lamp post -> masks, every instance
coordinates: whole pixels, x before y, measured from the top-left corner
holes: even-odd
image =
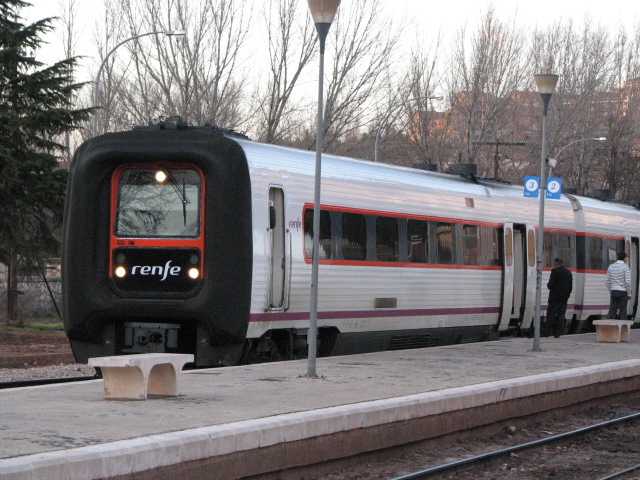
[[[559,76],[554,74],[536,74],[534,77],[537,88],[542,100],[543,106],[543,123],[540,174],[539,197],[539,223],[536,246],[536,273],[537,271],[534,323],[534,338],[533,351],[538,352],[542,351],[540,347],[541,294],[542,272],[542,264],[544,233],[544,205],[546,189],[547,134],[547,116],[548,106],[552,95],[555,89]]]
[[[392,112],[396,110],[400,107],[410,102],[424,99],[431,100],[440,100],[444,97],[441,95],[430,95],[426,96],[415,97],[402,102],[398,103],[394,105],[390,108],[385,116],[380,123],[376,134],[374,156],[374,161],[378,162],[380,141],[382,128],[385,126],[388,119]]]
[[[307,377],[316,377],[317,333],[317,314],[318,292],[320,215],[321,164],[321,160],[323,141],[323,91],[324,57],[326,38],[340,3],[340,0],[308,0],[308,4],[318,35],[320,48],[319,69],[318,104],[317,117],[316,150],[314,197],[313,233],[313,250],[310,307],[310,322],[307,339],[308,347],[308,364]]]
[[[586,138],[573,141],[561,148],[558,152],[554,158],[549,158],[547,163],[549,167],[549,177],[552,171],[555,167],[557,163],[557,159],[558,159],[563,150],[570,146],[580,142],[589,141],[594,141],[605,142],[607,137],[596,137],[592,138]]]
[[[108,59],[119,47],[128,42],[145,36],[163,34],[170,36],[183,36],[188,33],[184,30],[171,30],[167,31],[157,31],[140,34],[131,37],[124,40],[118,44],[106,55],[101,64],[98,71],[95,82],[93,100],[94,108],[95,108],[92,120],[92,138],[98,134],[99,118],[99,94],[99,82],[102,71]]]

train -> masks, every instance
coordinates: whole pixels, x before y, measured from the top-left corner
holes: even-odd
[[[197,368],[304,358],[308,351],[313,235],[315,152],[256,142],[239,133],[211,125],[195,126],[169,120],[89,139],[77,149],[70,168],[63,221],[62,262],[63,323],[77,362],[86,362],[91,357],[158,352],[193,353]],[[536,233],[539,220],[539,202],[523,195],[523,187],[470,174],[455,175],[323,154],[319,242],[317,356],[341,355],[491,340],[504,335],[530,335],[533,327],[536,287]],[[566,315],[567,333],[592,331],[591,321],[606,316],[610,297],[604,283],[607,268],[619,251],[626,251],[632,274],[633,291],[627,315],[636,322],[638,307],[638,265],[640,237],[640,214],[635,206],[564,193],[559,200],[546,200],[542,278],[542,315],[546,311],[547,284],[554,258],[561,257],[572,272],[574,284]]]

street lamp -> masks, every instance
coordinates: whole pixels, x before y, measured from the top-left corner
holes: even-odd
[[[393,112],[400,107],[410,102],[424,99],[431,100],[440,100],[444,97],[441,95],[431,95],[425,96],[415,97],[402,102],[398,103],[394,105],[390,108],[385,116],[380,123],[377,132],[375,141],[374,160],[376,162],[378,161],[380,141],[382,128],[385,126],[388,119],[392,112]]]
[[[118,44],[106,55],[101,64],[98,71],[95,82],[93,102],[95,108],[92,121],[92,138],[98,134],[99,116],[99,82],[102,71],[110,55],[115,52],[115,50],[124,44],[132,40],[140,38],[145,36],[163,34],[169,36],[183,36],[188,33],[184,30],[170,30],[166,31],[157,31],[140,34],[131,37],[124,40]]]
[[[593,138],[586,138],[573,141],[561,148],[556,155],[555,158],[550,158],[547,160],[547,164],[549,167],[549,177],[553,169],[557,165],[557,160],[564,149],[574,144],[585,141],[594,141],[605,142],[607,137],[595,137]]]
[[[555,74],[535,74],[534,79],[543,104],[543,121],[542,140],[540,174],[539,195],[539,223],[536,247],[536,270],[537,274],[536,283],[536,291],[534,325],[534,340],[533,351],[538,352],[542,351],[540,347],[541,293],[543,244],[544,236],[544,206],[546,186],[547,133],[547,116],[548,106],[552,95],[555,89],[559,76]]]
[[[323,139],[323,91],[324,57],[326,38],[340,3],[340,0],[308,0],[308,4],[318,35],[320,48],[319,71],[318,103],[317,118],[315,175],[313,229],[313,248],[310,311],[310,323],[307,340],[308,344],[308,377],[316,377],[317,333],[318,274],[319,270],[319,249],[320,215],[321,162]]]

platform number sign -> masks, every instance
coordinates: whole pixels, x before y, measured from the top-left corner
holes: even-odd
[[[524,186],[524,197],[538,198],[539,194],[539,185],[540,181],[539,177],[535,176],[526,176]]]
[[[546,199],[561,199],[562,187],[562,178],[554,178],[552,177],[547,179],[547,186],[545,196]],[[524,186],[524,197],[537,198],[539,197],[539,190],[540,178],[536,176],[526,176]]]
[[[546,195],[545,198],[550,199],[560,199],[562,191],[562,178],[555,178],[551,177],[553,178],[548,178],[547,183]]]

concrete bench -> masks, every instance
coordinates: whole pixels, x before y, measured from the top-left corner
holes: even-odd
[[[104,381],[105,398],[132,399],[146,399],[147,395],[178,396],[178,380],[183,367],[186,363],[193,362],[194,358],[192,354],[149,353],[142,354],[89,358],[88,366],[100,367]]]
[[[634,321],[607,319],[597,320],[593,321],[593,324],[596,328],[596,337],[598,342],[607,342],[612,343],[629,342],[629,331]]]

